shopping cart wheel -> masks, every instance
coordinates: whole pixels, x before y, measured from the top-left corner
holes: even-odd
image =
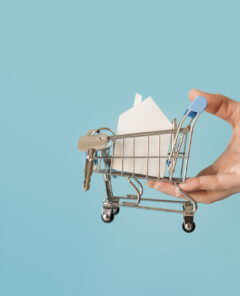
[[[113,207],[113,215],[117,215],[119,213],[120,209],[118,206],[114,206],[116,207]]]
[[[103,222],[107,223],[111,223],[112,222],[114,218],[114,215],[111,211],[111,214],[107,213],[103,213],[101,216]]]
[[[183,223],[182,226],[183,230],[188,233],[190,233],[194,231],[195,229],[195,224],[193,221],[192,223],[188,222],[189,223]]]

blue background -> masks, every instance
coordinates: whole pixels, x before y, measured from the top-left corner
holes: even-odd
[[[222,93],[235,99],[239,98],[240,41],[239,36],[239,1],[12,1],[0,1],[0,157],[1,161],[0,178],[0,294],[4,296],[13,295],[69,295],[185,295],[239,295],[240,248],[239,227],[240,194],[215,204],[200,205],[196,218],[197,230],[190,235],[181,230],[182,219],[181,215],[128,209],[123,209],[112,224],[103,224],[100,218],[102,201],[105,197],[104,185],[101,175],[93,176],[91,191],[84,193],[82,189],[83,175],[82,155],[77,150],[78,138],[92,128],[107,126],[116,130],[118,115],[131,106],[136,92],[148,96],[152,96],[170,119],[180,118],[188,104],[188,91],[192,88],[198,88],[206,91]],[[231,135],[231,128],[221,120],[205,113],[200,118],[194,134],[189,174],[193,175],[216,159],[225,148]],[[127,192],[129,186],[115,184],[115,192]],[[167,197],[150,189],[145,189],[146,195]]]

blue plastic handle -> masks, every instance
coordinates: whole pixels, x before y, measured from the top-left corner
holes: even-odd
[[[186,110],[184,114],[185,114],[190,111],[190,113],[188,115],[189,117],[194,118],[198,113],[202,113],[205,109],[207,105],[207,101],[205,97],[201,96],[198,96],[189,106],[187,110]]]

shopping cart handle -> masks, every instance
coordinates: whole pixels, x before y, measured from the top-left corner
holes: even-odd
[[[184,114],[188,113],[189,112],[188,116],[192,118],[194,118],[198,113],[202,113],[205,109],[207,105],[207,101],[205,97],[201,96],[198,96],[189,106],[187,110],[186,110]]]

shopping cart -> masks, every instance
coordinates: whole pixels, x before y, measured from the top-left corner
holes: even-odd
[[[119,211],[119,207],[127,207],[178,213],[183,214],[183,222],[182,226],[184,231],[191,232],[195,229],[194,214],[197,210],[197,203],[188,194],[181,190],[178,184],[185,181],[187,174],[193,130],[196,122],[200,114],[207,105],[207,100],[203,97],[197,97],[190,105],[179,123],[174,119],[172,123],[172,129],[166,130],[117,135],[109,128],[101,128],[89,131],[86,136],[81,137],[78,144],[78,149],[86,153],[84,188],[85,191],[89,190],[92,172],[103,174],[106,190],[107,198],[103,201],[102,212],[102,220],[107,223],[113,222],[114,217]],[[158,180],[175,184],[176,188],[185,199],[181,200],[170,200],[150,198],[143,198],[143,187],[139,179],[150,180]],[[126,177],[128,182],[136,192],[135,194],[129,194],[125,196],[118,196],[113,194],[111,179],[113,177]],[[135,154],[135,147],[138,138],[146,139],[148,147],[146,154],[140,156]],[[164,135],[170,135],[171,140],[170,143],[169,151],[166,156],[161,154],[160,143]],[[158,137],[158,155],[150,155],[149,150],[149,141],[151,137]],[[146,202],[153,204],[158,203],[165,203],[181,205],[183,209],[169,208],[165,208],[145,205]],[[146,160],[146,170],[144,174],[135,173],[135,163],[140,160]],[[153,160],[159,164],[159,175],[151,176],[149,173],[149,162]],[[133,148],[132,155],[125,154],[125,142],[129,144],[131,140]],[[132,160],[132,170],[124,171],[124,162],[127,158]],[[122,154],[114,155],[115,151],[115,145],[120,142],[122,143]],[[163,177],[160,176],[160,167],[164,158],[166,175]],[[120,160],[122,164],[120,169],[114,169],[113,163],[116,159]]]

